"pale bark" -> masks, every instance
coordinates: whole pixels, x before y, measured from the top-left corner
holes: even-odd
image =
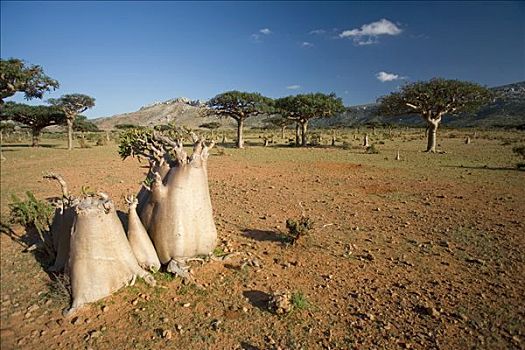
[[[300,142],[300,125],[297,121],[296,123],[295,138],[295,142],[296,146],[299,146]]]
[[[302,147],[306,147],[307,145],[307,130],[308,122],[307,120],[301,122],[301,143]]]
[[[32,132],[32,147],[39,147],[39,142],[41,134],[41,130],[39,129],[33,129]]]
[[[160,262],[152,242],[141,221],[136,211],[138,202],[138,200],[132,196],[127,201],[129,206],[128,217],[128,232],[127,234],[129,243],[138,262],[141,267],[147,270],[154,271],[158,271],[161,266]]]
[[[244,123],[244,119],[240,118],[238,119],[237,120],[237,144],[237,148],[244,148],[243,129]]]
[[[369,147],[369,139],[368,134],[365,134],[363,141],[363,147]]]
[[[68,150],[72,150],[73,148],[73,124],[74,118],[67,117],[67,121],[68,137]]]
[[[427,147],[426,152],[433,153],[437,152],[436,151],[436,139],[438,124],[436,123],[430,123],[428,129],[427,143]]]
[[[180,144],[174,150],[177,154],[177,161],[171,165],[168,173],[163,177],[156,171],[155,177],[147,203],[140,214],[140,218],[151,238],[161,264],[168,264],[172,260],[176,260],[210,254],[216,246],[217,234],[213,218],[212,208],[209,193],[207,171],[207,161],[209,150],[213,145],[206,147],[200,139],[194,146],[194,151],[191,157],[187,157]]]
[[[124,286],[134,283],[137,276],[143,278],[150,284],[155,286],[155,281],[151,275],[140,267],[134,255],[121,223],[117,215],[113,204],[105,195],[100,198],[88,197],[75,206],[75,217],[71,236],[69,264],[69,274],[71,283],[72,301],[71,308],[64,313],[68,317],[85,304],[104,298]]]

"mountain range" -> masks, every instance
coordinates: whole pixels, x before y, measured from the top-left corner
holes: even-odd
[[[117,125],[128,124],[144,126],[151,126],[172,123],[179,126],[185,126],[191,128],[197,128],[204,123],[218,121],[225,127],[235,127],[235,122],[232,118],[218,119],[211,117],[200,117],[198,111],[204,105],[204,101],[193,101],[182,97],[166,101],[158,102],[142,107],[137,111],[91,120],[101,129],[112,129]],[[525,81],[492,88],[497,97],[494,102],[488,105],[475,114],[458,117],[447,117],[443,118],[443,124],[452,127],[525,127]],[[377,103],[347,107],[345,112],[331,118],[312,120],[312,127],[356,126],[361,125],[388,125],[425,126],[424,121],[418,116],[384,117],[377,114]],[[261,127],[266,116],[259,116],[246,119],[246,127]]]

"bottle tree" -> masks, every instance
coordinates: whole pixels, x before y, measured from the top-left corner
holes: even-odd
[[[301,146],[306,147],[307,145],[307,129],[309,121],[316,118],[327,118],[343,112],[345,108],[342,102],[341,98],[339,98],[333,93],[329,94],[317,93],[311,93],[285,97],[276,100],[275,105],[276,109],[283,117],[296,122],[300,126],[301,136]]]
[[[214,114],[219,117],[233,118],[237,123],[237,148],[244,148],[243,130],[245,120],[250,117],[270,112],[273,100],[258,93],[254,93],[235,91],[229,91],[218,95],[211,99],[207,104],[207,114]]]
[[[0,120],[4,121],[9,120],[23,124],[30,128],[32,133],[32,147],[38,147],[42,130],[48,126],[65,124],[66,119],[64,113],[56,107],[40,105],[41,106],[32,106],[12,102],[8,102],[4,104],[0,114]]]
[[[428,81],[411,83],[404,86],[397,92],[392,93],[379,99],[379,114],[387,116],[398,116],[414,114],[419,115],[427,122],[427,145],[426,152],[436,153],[436,138],[437,130],[444,116],[460,116],[469,113],[473,113],[492,100],[493,96],[492,92],[488,89],[475,83],[456,80],[448,80],[440,78],[435,78]]]
[[[95,104],[95,99],[89,96],[81,94],[68,94],[64,95],[57,99],[49,99],[48,101],[51,105],[55,106],[64,112],[68,129],[68,150],[71,150],[73,147],[73,130],[74,122],[77,116],[81,113],[94,106]]]
[[[4,105],[4,99],[13,95],[18,92],[23,92],[26,99],[41,98],[45,92],[57,89],[59,87],[59,83],[45,74],[42,67],[37,65],[26,65],[21,59],[11,58],[6,60],[0,58],[0,105]]]

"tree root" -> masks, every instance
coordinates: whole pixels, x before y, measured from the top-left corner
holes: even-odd
[[[185,260],[179,260],[171,259],[167,266],[167,271],[171,273],[184,279],[190,279],[191,275],[189,271],[189,267],[186,263]]]

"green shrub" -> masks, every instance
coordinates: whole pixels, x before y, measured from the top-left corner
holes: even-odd
[[[107,141],[105,137],[101,136],[97,139],[96,144],[96,146],[103,146],[107,144]]]
[[[309,306],[309,304],[305,296],[304,296],[302,292],[294,292],[291,297],[291,302],[294,308],[297,309],[307,309]]]
[[[379,149],[374,145],[376,144],[372,144],[368,147],[367,147],[365,152],[368,154],[378,154],[380,153]]]
[[[43,244],[44,248],[51,258],[54,256],[54,251],[51,238],[49,232],[49,227],[54,211],[53,207],[49,203],[37,199],[31,191],[26,191],[27,200],[24,201],[15,195],[12,195],[12,203],[8,204],[10,211],[10,223],[15,224],[19,224],[23,226],[27,229],[35,229],[38,234],[40,239]]]
[[[313,220],[308,217],[303,216],[297,221],[293,219],[286,219],[286,227],[288,230],[287,238],[292,245],[296,243],[300,238],[308,234],[308,233],[313,227]]]

